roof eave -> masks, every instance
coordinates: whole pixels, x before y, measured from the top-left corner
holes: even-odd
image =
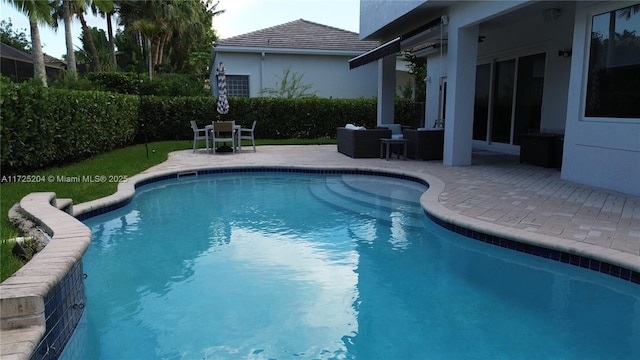
[[[259,53],[282,54],[312,55],[322,55],[345,56],[356,56],[362,54],[366,50],[340,50],[318,49],[283,48],[265,47],[256,47],[234,46],[217,45],[212,49],[216,53],[228,52],[243,53]]]

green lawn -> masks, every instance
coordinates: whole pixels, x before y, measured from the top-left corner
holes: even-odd
[[[34,179],[43,181],[31,182],[3,182],[0,186],[0,210],[3,215],[0,221],[0,236],[2,240],[0,254],[0,265],[1,269],[0,282],[12,274],[22,265],[21,261],[11,255],[11,250],[14,242],[6,240],[20,235],[14,227],[10,224],[7,216],[9,209],[23,197],[32,192],[51,191],[55,192],[58,198],[72,198],[75,205],[81,203],[107,196],[115,192],[118,184],[114,182],[68,182],[56,181],[60,177],[68,177],[125,176],[130,177],[166,160],[170,152],[180,150],[192,148],[192,141],[182,141],[151,142],[148,146],[148,159],[145,145],[136,145],[96,156],[87,160],[61,167],[34,172]],[[256,145],[295,145],[318,144],[336,144],[336,139],[291,139],[289,140],[256,140]],[[47,181],[53,177],[55,181]],[[205,147],[203,141],[200,147]]]

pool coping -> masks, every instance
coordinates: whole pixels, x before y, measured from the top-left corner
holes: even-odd
[[[152,182],[183,176],[198,174],[206,175],[220,173],[259,171],[286,171],[295,170],[299,172],[309,171],[320,172],[354,173],[363,172],[378,175],[388,174],[395,176],[412,178],[426,183],[430,187],[420,198],[421,205],[429,217],[435,220],[441,225],[478,240],[483,240],[482,235],[555,250],[577,256],[589,258],[627,269],[640,277],[640,263],[636,255],[613,249],[609,249],[599,246],[546,235],[486,222],[460,214],[447,208],[439,202],[439,197],[445,188],[445,183],[437,177],[429,174],[389,168],[358,166],[274,165],[224,165],[222,166],[199,166],[142,173],[130,178],[128,182],[119,184],[117,192],[106,197],[74,206],[74,216],[81,218],[86,214],[98,209],[108,209],[125,205],[130,201],[138,187]],[[640,284],[640,278],[633,277],[634,282]],[[553,260],[563,260],[549,257]],[[625,280],[633,279],[621,277]]]
[[[176,178],[216,174],[264,171],[271,172],[358,173],[399,177],[426,183],[430,187],[419,199],[426,214],[440,225],[478,240],[609,274],[640,285],[640,263],[635,255],[612,249],[489,223],[462,215],[443,206],[438,200],[445,187],[445,182],[430,174],[388,168],[356,166],[272,165],[224,165],[220,166],[198,166],[156,171],[138,174],[119,184],[114,194],[98,199],[69,207],[70,214],[57,208],[55,192],[33,193],[26,196],[19,202],[23,211],[52,236],[52,241],[28,263],[0,285],[2,333],[0,340],[0,359],[29,359],[45,332],[43,298],[54,285],[67,273],[74,263],[79,262],[91,241],[91,230],[79,220],[113,210],[126,205],[132,200],[138,187],[154,182]],[[541,254],[530,250],[537,248],[549,249],[554,251]],[[583,262],[582,258],[596,260]],[[527,244],[519,248],[517,244]]]

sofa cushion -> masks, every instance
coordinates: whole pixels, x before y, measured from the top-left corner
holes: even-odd
[[[367,129],[363,126],[357,126],[353,124],[346,124],[345,127],[345,129],[356,130],[365,130]]]
[[[391,130],[392,134],[391,138],[394,139],[401,139],[403,138],[402,125],[400,124],[382,124],[381,127],[385,127]]]

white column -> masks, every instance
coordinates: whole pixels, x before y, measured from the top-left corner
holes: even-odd
[[[394,123],[394,112],[396,80],[395,76],[396,60],[395,55],[390,55],[378,60],[378,81],[377,112],[377,125]]]
[[[447,57],[447,77],[448,83],[443,164],[451,166],[464,165],[471,165],[471,160],[474,103],[475,91],[475,82],[477,58],[477,45],[479,29],[477,25],[464,28],[457,28],[450,23],[449,32],[449,45]]]

